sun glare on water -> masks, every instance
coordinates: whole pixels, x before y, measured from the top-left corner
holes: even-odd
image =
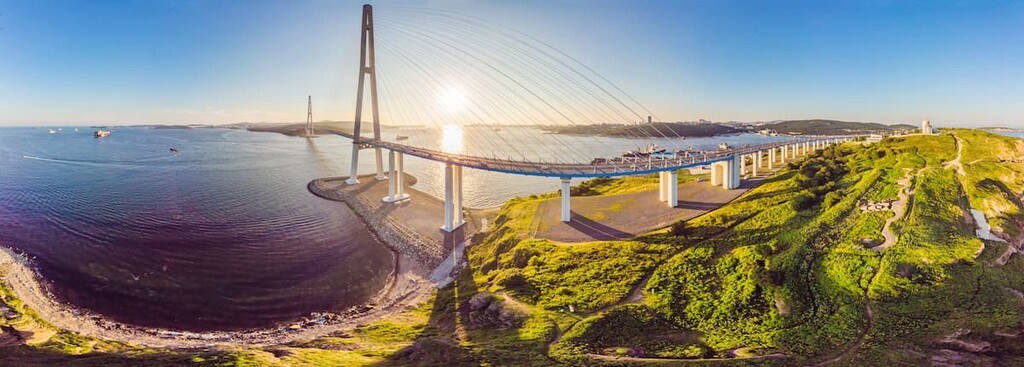
[[[442,131],[442,149],[448,153],[461,153],[463,149],[463,131],[461,127],[453,124],[443,126]]]

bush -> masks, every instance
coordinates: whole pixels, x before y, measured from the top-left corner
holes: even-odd
[[[501,271],[494,277],[494,283],[504,288],[515,289],[525,286],[527,284],[527,280],[523,273],[522,269],[508,269]]]
[[[795,211],[801,211],[813,208],[817,203],[817,199],[814,195],[809,192],[803,192],[798,195],[792,199],[791,203],[792,207]]]
[[[832,191],[825,194],[823,203],[826,208],[831,207],[837,203],[841,200],[843,195],[842,191]]]

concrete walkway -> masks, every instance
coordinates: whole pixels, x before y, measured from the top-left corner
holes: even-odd
[[[574,197],[571,200],[572,215],[570,223],[560,222],[560,198],[554,198],[546,200],[540,204],[536,213],[533,231],[535,237],[549,239],[560,242],[583,242],[601,240],[619,240],[632,238],[638,235],[668,226],[675,222],[692,218],[713,210],[735,199],[761,182],[764,178],[743,179],[739,188],[731,190],[713,186],[705,179],[701,181],[679,184],[679,205],[671,209],[666,203],[659,201],[657,190],[653,190],[617,195]]]
[[[387,194],[388,184],[386,180],[378,181],[371,175],[359,177],[360,183],[356,185],[347,185],[344,180],[348,177],[343,177],[313,180],[325,198],[344,202],[349,205],[369,223],[384,239],[395,250],[405,255],[412,256],[431,268],[448,256],[456,245],[460,244],[482,229],[485,223],[490,222],[491,211],[466,209],[466,224],[450,233],[441,230],[444,213],[443,201],[407,186],[405,191],[412,199],[394,203],[388,203],[381,201]],[[416,177],[407,174],[405,180],[411,187],[416,181]],[[402,248],[402,246],[416,247],[421,242],[429,243],[428,248]]]

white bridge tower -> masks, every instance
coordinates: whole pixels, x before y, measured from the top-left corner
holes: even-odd
[[[375,63],[372,5],[366,4],[363,7],[361,33],[360,64],[353,133],[353,139],[352,154],[349,179],[345,182],[352,184],[358,184],[358,159],[359,151],[362,147],[361,134],[362,111],[364,94],[364,83],[367,75],[369,76],[370,88],[370,99],[372,111],[373,131],[373,138],[379,141],[381,137],[379,117]],[[385,179],[383,168],[383,155],[380,147],[375,147],[376,165],[376,179],[381,180]]]

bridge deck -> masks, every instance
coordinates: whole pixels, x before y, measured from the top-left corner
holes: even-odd
[[[669,170],[675,170],[689,168],[729,159],[738,154],[747,154],[788,145],[826,139],[848,138],[853,136],[827,136],[825,137],[807,137],[772,143],[706,152],[697,152],[685,157],[669,158],[649,158],[631,159],[621,162],[616,161],[596,164],[588,163],[550,163],[472,156],[404,145],[381,140],[361,138],[360,143],[430,160],[483,170],[524,175],[552,177],[609,177],[646,174]],[[354,139],[353,134],[336,133]]]

